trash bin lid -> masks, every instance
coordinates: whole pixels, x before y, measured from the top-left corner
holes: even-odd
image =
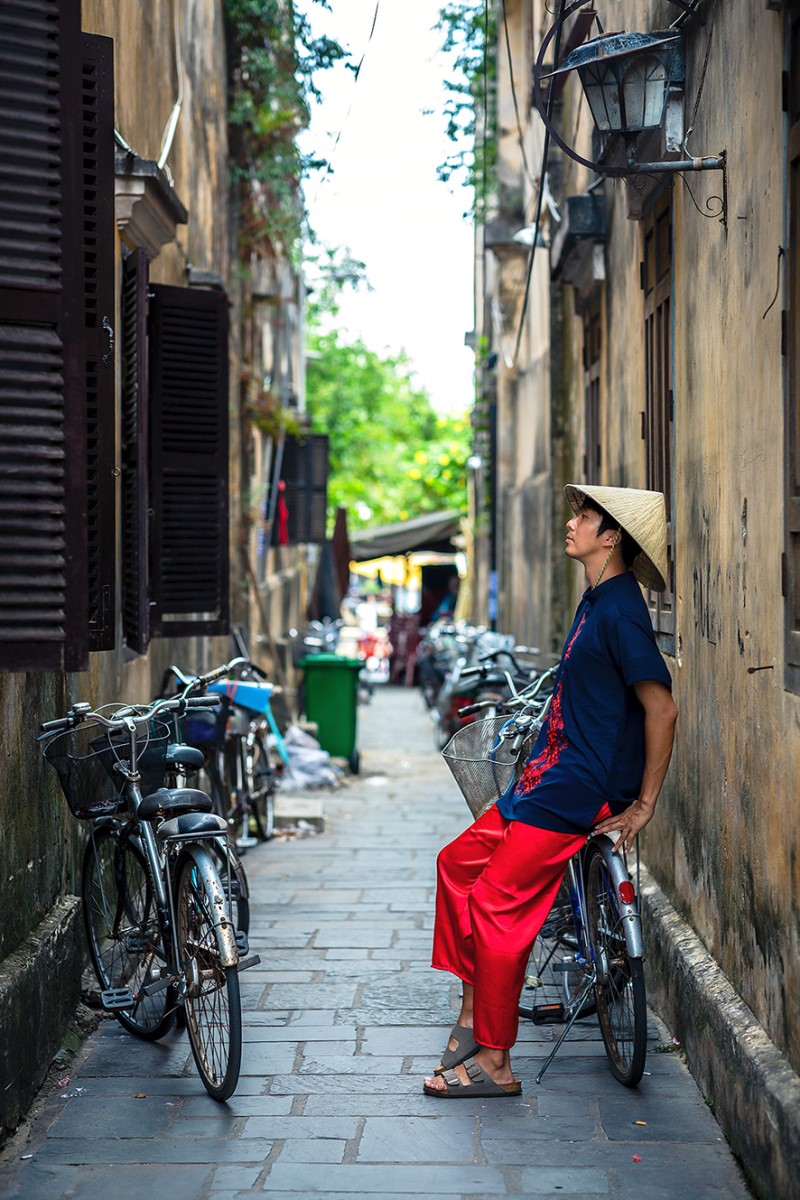
[[[303,669],[312,666],[328,669],[339,667],[362,670],[363,664],[361,659],[324,653],[322,654],[308,655],[299,661],[298,666]]]

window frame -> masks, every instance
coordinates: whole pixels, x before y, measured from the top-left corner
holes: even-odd
[[[643,387],[642,436],[644,443],[645,484],[646,489],[663,492],[666,504],[668,576],[666,589],[661,593],[648,588],[646,595],[656,639],[663,652],[675,654],[674,460],[674,397],[673,374],[674,337],[674,265],[672,239],[672,190],[667,188],[658,193],[642,219],[642,264],[644,371]]]

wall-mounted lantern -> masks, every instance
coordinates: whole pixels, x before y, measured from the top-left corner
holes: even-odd
[[[639,162],[636,157],[636,142],[641,133],[660,128],[664,122],[670,98],[684,91],[684,64],[681,33],[675,30],[645,34],[624,32],[601,35],[575,48],[557,68],[546,73],[542,67],[548,47],[565,20],[593,0],[574,0],[566,9],[544,37],[534,67],[533,94],[534,102],[551,137],[567,155],[601,175],[628,177],[715,170],[723,173],[723,224],[727,213],[726,155],[670,159],[656,162]],[[619,135],[625,142],[625,162],[597,162],[584,158],[565,142],[553,125],[542,85],[544,80],[563,75],[572,70],[577,70],[596,127],[605,140]]]
[[[680,42],[680,34],[656,34],[618,33],[596,38],[576,48],[552,75],[563,74],[574,69],[578,72],[596,127],[603,133],[617,133],[633,137],[648,129],[658,128],[662,123],[669,86],[675,45]]]

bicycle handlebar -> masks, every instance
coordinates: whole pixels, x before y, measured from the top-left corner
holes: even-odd
[[[218,707],[222,702],[221,697],[214,695],[192,697],[182,696],[158,700],[146,706],[127,706],[120,709],[110,718],[103,713],[91,710],[88,704],[76,704],[67,716],[40,724],[40,739],[54,732],[65,731],[75,727],[86,720],[93,720],[109,730],[131,729],[130,721],[134,724],[144,723],[161,712],[184,712],[187,708],[198,709],[210,709]]]

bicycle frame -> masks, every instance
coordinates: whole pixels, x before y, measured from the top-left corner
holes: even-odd
[[[641,959],[644,955],[641,921],[635,901],[626,903],[620,895],[620,884],[631,882],[623,857],[614,851],[612,842],[604,835],[593,835],[568,862],[566,876],[569,896],[578,948],[574,962],[554,964],[553,971],[580,972],[584,975],[581,986],[571,998],[567,1007],[568,1019],[560,1035],[536,1076],[536,1084],[540,1082],[582,1011],[586,1000],[603,980],[606,964],[599,962],[592,942],[588,923],[584,871],[584,863],[588,846],[593,843],[598,846],[611,882],[616,894],[615,900],[620,913],[629,958]]]

